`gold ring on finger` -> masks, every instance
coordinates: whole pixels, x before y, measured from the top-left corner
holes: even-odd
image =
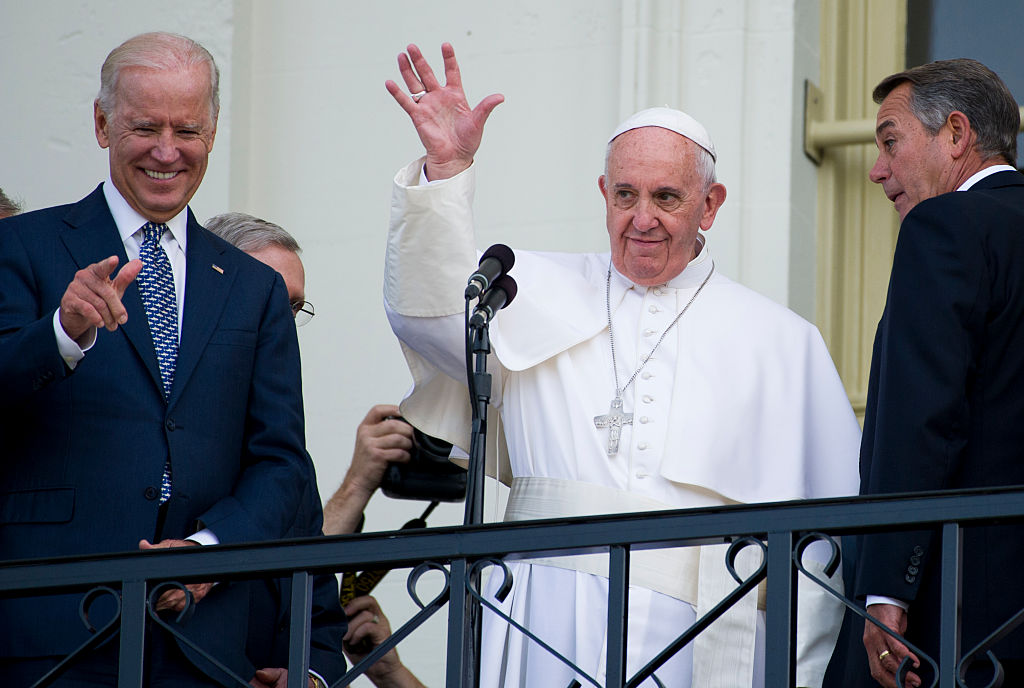
[[[885,657],[891,654],[891,651],[887,649],[878,655],[878,657],[879,661],[883,661]]]

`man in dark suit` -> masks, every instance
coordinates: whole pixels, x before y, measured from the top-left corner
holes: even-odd
[[[1024,176],[1014,169],[1019,115],[1017,103],[999,77],[977,61],[961,59],[931,63],[890,76],[876,86],[878,159],[869,175],[881,185],[902,219],[886,304],[875,338],[861,456],[862,493],[871,494],[1024,484],[1024,270]],[[865,535],[858,558],[856,587],[870,614],[937,660],[940,628],[939,578],[940,542],[936,530]],[[965,529],[963,557],[962,649],[968,651],[1024,606],[1024,590],[1018,582],[1024,561],[1024,527],[995,525]],[[894,686],[899,663],[909,654],[916,668],[922,663],[905,645],[868,623],[861,638],[873,678],[884,686]],[[993,648],[1007,670],[1007,685],[1023,685],[1024,636],[1018,631]],[[993,668],[982,661],[980,684],[986,685]],[[932,680],[919,669],[908,684]],[[850,672],[836,685],[853,685]]]
[[[278,272],[284,281],[296,326],[302,326],[314,316],[313,305],[305,300],[305,273],[298,242],[284,229],[278,225],[245,213],[231,212],[212,217],[204,223],[208,230]],[[253,618],[272,619],[272,624],[250,624],[247,652],[254,664],[260,668],[251,684],[255,688],[274,688],[285,685],[287,674],[291,586],[289,577],[261,581],[253,585],[250,607]],[[340,605],[337,578],[332,574],[314,576],[311,628],[310,671],[329,685],[345,674],[346,664],[341,643],[347,629],[347,622]],[[323,535],[324,514],[317,485],[311,481],[288,537],[309,537]]]
[[[305,448],[297,338],[282,277],[202,228],[186,206],[202,181],[215,137],[218,110],[217,69],[209,52],[188,38],[163,33],[139,35],[116,48],[104,62],[94,113],[97,141],[109,151],[110,178],[82,201],[6,219],[0,225],[0,412],[3,460],[0,464],[0,556],[12,559],[251,541],[288,536],[314,473]],[[27,685],[89,637],[76,612],[81,594],[0,601],[0,664],[6,685]],[[248,583],[190,584],[197,608],[181,630],[246,681],[256,672],[244,651],[250,617]],[[155,630],[147,635],[147,683],[154,686],[236,685],[206,661]],[[110,643],[71,669],[57,686],[110,685],[116,670],[116,643]],[[160,608],[181,609],[185,596],[178,591],[161,597]]]

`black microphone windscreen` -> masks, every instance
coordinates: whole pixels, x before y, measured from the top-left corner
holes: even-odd
[[[506,245],[498,243],[493,245],[484,252],[481,257],[480,263],[489,258],[496,258],[501,264],[503,268],[503,272],[508,272],[514,264],[515,260],[515,256],[513,250]]]
[[[492,284],[491,289],[500,289],[504,291],[506,295],[506,297],[503,308],[507,306],[513,301],[517,293],[517,282],[509,275],[505,274],[500,277]]]

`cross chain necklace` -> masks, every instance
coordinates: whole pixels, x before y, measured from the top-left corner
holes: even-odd
[[[594,422],[597,429],[609,428],[609,436],[607,453],[610,457],[617,453],[622,426],[632,424],[633,414],[623,412],[622,394],[647,364],[668,333],[684,315],[711,278],[715,267],[713,261],[709,272],[687,303],[663,332],[649,353],[644,357],[639,366],[622,386],[619,386],[610,303],[610,285],[612,265],[610,260],[606,280],[606,309],[611,353],[616,389],[608,414],[594,417]]]

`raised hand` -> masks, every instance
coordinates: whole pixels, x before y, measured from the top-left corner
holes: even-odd
[[[497,94],[488,95],[474,108],[470,108],[463,89],[460,72],[453,48],[449,43],[443,43],[442,50],[446,83],[441,85],[418,47],[412,44],[398,58],[400,73],[411,95],[407,95],[396,82],[389,80],[385,82],[386,89],[409,115],[426,150],[426,174],[430,180],[450,178],[469,167],[480,144],[485,122],[495,107],[504,101],[504,96]]]
[[[130,261],[111,279],[111,274],[117,267],[119,261],[116,255],[88,266],[77,272],[61,299],[59,319],[62,327],[69,337],[77,341],[93,327],[105,327],[112,332],[127,321],[127,313],[121,301],[126,287],[135,279],[142,267],[141,260]]]

